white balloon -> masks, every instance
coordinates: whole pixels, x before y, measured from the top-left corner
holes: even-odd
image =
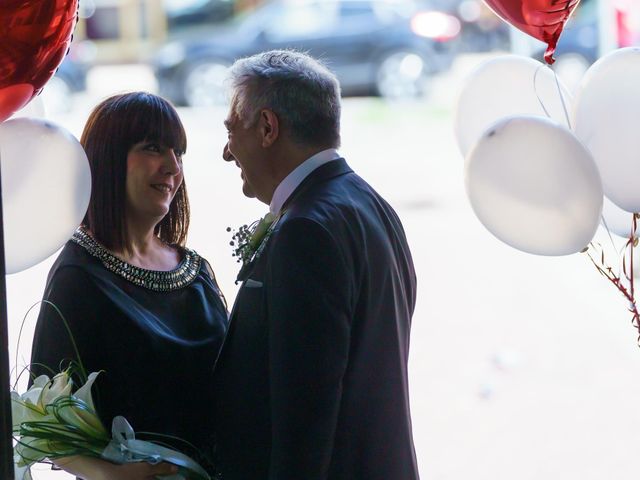
[[[484,226],[499,239],[513,247],[529,253],[553,256],[571,254],[582,250],[591,240],[599,224],[603,198],[599,173],[589,152],[569,130],[547,119],[539,117],[514,117],[502,120],[485,132],[466,159],[465,170],[466,190],[475,213]]]
[[[9,119],[26,117],[35,118],[46,118],[46,111],[44,103],[41,96],[39,95],[34,98],[25,106],[13,114]]]
[[[537,115],[551,118],[560,124],[568,126],[567,117],[570,113],[572,99],[568,89],[563,85],[550,68],[531,58],[512,55],[505,55],[483,62],[468,78],[460,93],[455,112],[454,129],[460,151],[465,156],[487,128],[502,118],[523,115]]]
[[[85,215],[91,192],[91,173],[86,155],[80,144],[68,131],[47,121],[27,118],[17,118],[0,123],[0,156],[4,221],[6,273],[15,273],[30,267],[50,256],[69,239]]]
[[[604,220],[602,222],[603,228],[608,229],[611,233],[624,238],[629,239],[631,235],[634,214],[620,208],[612,202],[605,196],[604,199],[602,216]],[[636,237],[640,232],[640,231],[636,231]]]
[[[601,174],[605,193],[609,199],[623,209],[630,212],[640,212],[640,47],[631,47],[615,51],[598,60],[587,72],[578,88],[574,105],[573,121],[575,133],[592,153]]]

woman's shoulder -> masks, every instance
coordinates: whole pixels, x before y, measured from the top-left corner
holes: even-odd
[[[92,257],[78,245],[70,239],[64,246],[48,273],[47,284],[47,290],[53,285],[61,283],[70,288],[73,284],[84,285],[90,277],[90,269],[97,264]]]
[[[195,263],[197,263],[198,267],[198,275],[204,275],[209,279],[217,286],[217,282],[215,274],[210,262],[204,257],[200,255],[194,250],[190,248],[186,247],[180,247],[184,250],[184,255],[190,255],[194,258],[197,259]]]
[[[199,267],[200,272],[203,272],[213,277],[213,270],[209,261],[204,257],[197,253],[197,251],[191,248],[185,246],[181,248],[183,252],[183,256],[188,255],[192,256],[192,258],[197,259],[197,263]]]
[[[186,247],[180,247],[189,251],[193,255],[198,256],[199,269],[198,274],[208,279],[216,294],[222,298],[225,308],[227,308],[226,300],[221,290],[219,285],[213,268],[210,262],[206,258],[201,256],[194,250],[190,249]]]
[[[87,251],[70,238],[66,243],[61,250],[50,270],[49,275],[50,278],[57,273],[65,270],[78,271],[85,270],[88,266],[96,264],[96,259],[89,255]]]

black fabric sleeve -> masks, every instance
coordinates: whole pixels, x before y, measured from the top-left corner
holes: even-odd
[[[43,374],[51,376],[68,367],[71,362],[80,362],[86,367],[87,363],[91,363],[91,356],[100,342],[100,335],[97,329],[96,315],[100,308],[98,303],[100,296],[96,294],[96,287],[88,274],[78,267],[66,266],[55,272],[48,283],[40,310],[33,339],[30,370],[33,377]],[[82,378],[74,374],[76,385]]]
[[[272,445],[269,480],[318,480],[327,478],[342,392],[341,385],[348,358],[352,309],[351,301],[353,281],[350,277],[337,242],[323,226],[314,221],[306,219],[292,219],[283,225],[269,255],[266,288],[269,329],[269,365],[272,430]]]
[[[213,269],[209,262],[201,256],[203,264],[203,270],[212,282],[221,300],[228,318],[229,315],[229,310],[228,303],[218,283]]]

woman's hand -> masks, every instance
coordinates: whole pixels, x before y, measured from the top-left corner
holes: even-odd
[[[158,476],[169,475],[177,473],[179,467],[165,462],[154,465],[144,462],[132,463],[120,465],[111,463],[101,459],[82,456],[74,456],[55,460],[54,464],[65,471],[85,480],[154,480]]]
[[[154,480],[159,476],[175,474],[179,471],[177,466],[167,463],[161,463],[154,465],[144,462],[139,462],[120,465],[110,464],[110,472],[104,472],[108,475],[100,478],[106,480]]]

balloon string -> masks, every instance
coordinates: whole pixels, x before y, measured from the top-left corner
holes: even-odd
[[[605,264],[604,253],[600,248],[600,257],[597,262],[590,250],[598,250],[595,244],[591,242],[586,254],[601,275],[608,279],[623,295],[629,303],[628,309],[633,315],[632,324],[638,331],[637,343],[640,347],[640,314],[638,311],[635,299],[632,293],[632,279],[629,290],[624,286],[620,276],[614,275],[612,268]],[[634,241],[633,237],[629,242],[633,248]],[[625,261],[623,257],[623,268]],[[634,227],[635,225],[635,217],[634,219]]]
[[[629,244],[630,260],[629,264],[630,272],[630,280],[629,278],[630,286],[630,292],[633,299],[634,297],[634,276],[633,272],[634,268],[633,261],[633,250],[635,246],[636,242],[636,238],[637,220],[635,213],[634,212],[632,223],[632,230],[630,234]]]
[[[617,248],[613,239],[609,228],[605,218],[604,215],[601,215],[601,219],[604,226],[606,230],[614,250],[617,250]]]
[[[567,125],[569,129],[572,129],[571,123],[569,115],[568,110],[562,90],[559,81],[558,77],[556,72],[553,72],[558,93]],[[537,78],[538,74],[541,69],[546,68],[544,65],[539,65],[534,74],[533,80],[533,84],[534,92],[539,103],[541,107],[545,114],[549,118],[553,118],[549,112],[546,108],[542,99],[538,92],[537,85]]]
[[[560,98],[568,128],[572,131],[572,127],[566,103],[560,85],[557,73],[553,71],[554,76],[558,92]]]
[[[534,92],[540,105],[547,117],[551,118],[550,114],[547,110],[541,97],[538,93],[537,86],[536,88],[537,82],[536,82],[539,71],[545,66],[541,65],[536,69],[536,70],[534,74],[533,81],[533,86]]]

